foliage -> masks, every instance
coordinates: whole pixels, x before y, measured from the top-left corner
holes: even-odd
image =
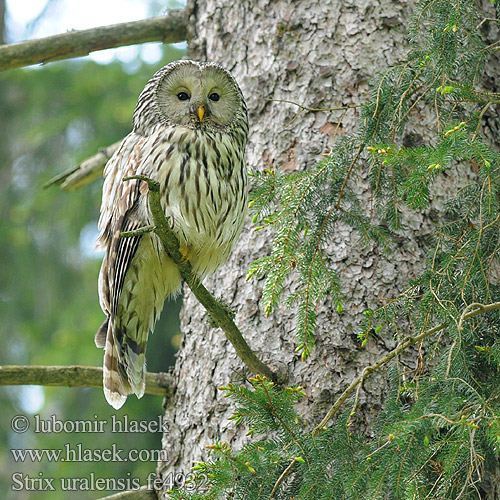
[[[480,170],[477,176],[467,175],[470,180],[448,203],[445,223],[437,227],[435,244],[430,253],[435,267],[432,274],[441,276],[440,299],[436,300],[436,311],[441,307],[439,303],[450,299],[446,294],[442,270],[457,265],[462,271],[462,281],[450,271],[448,283],[456,292],[469,291],[467,296],[451,299],[455,305],[453,315],[472,301],[491,301],[491,291],[482,296],[469,289],[481,268],[484,275],[482,290],[490,289],[488,273],[495,256],[495,237],[498,227],[499,152],[481,135],[481,120],[489,108],[500,103],[500,93],[479,90],[485,62],[495,49],[484,45],[478,28],[481,18],[475,1],[437,1],[420,1],[412,18],[409,30],[411,49],[403,62],[379,75],[373,83],[370,99],[362,106],[362,119],[357,133],[336,142],[327,158],[307,171],[286,176],[275,169],[252,173],[255,183],[251,205],[255,213],[254,219],[263,221],[257,230],[270,227],[275,231],[271,254],[255,262],[248,275],[264,274],[266,278],[263,296],[265,310],[269,314],[280,300],[288,275],[298,273],[300,288],[287,302],[298,304],[297,332],[300,352],[307,355],[313,342],[316,304],[329,292],[335,305],[339,300],[338,276],[328,264],[328,246],[336,226],[342,223],[358,232],[365,243],[375,242],[386,249],[390,244],[389,231],[405,231],[401,214],[405,207],[421,211],[429,207],[431,192],[438,176],[450,169]],[[405,130],[418,109],[435,113],[431,122],[434,138],[431,144],[408,146],[413,132]],[[367,169],[377,213],[372,218],[358,196],[353,179]]]
[[[329,293],[335,302],[339,302],[339,280],[334,271],[328,267],[328,258],[325,247],[340,220],[358,230],[365,242],[373,240],[387,245],[387,233],[384,228],[373,226],[363,212],[359,202],[351,187],[344,182],[357,154],[354,150],[352,140],[340,146],[338,155],[331,155],[311,170],[286,176],[274,170],[256,171],[251,174],[258,184],[253,194],[251,205],[260,214],[265,214],[263,222],[276,228],[271,255],[257,260],[252,266],[247,277],[263,272],[266,276],[266,283],[263,292],[264,307],[267,314],[277,305],[285,287],[286,279],[291,271],[297,271],[299,276],[299,288],[287,300],[289,304],[298,303],[297,333],[299,344],[297,349],[301,351],[303,359],[308,355],[313,344],[316,321],[315,309],[318,302]],[[276,211],[268,214],[270,206],[276,206]]]
[[[271,253],[255,262],[248,275],[265,275],[263,299],[267,315],[281,302],[292,274],[298,287],[286,300],[296,306],[297,349],[305,359],[314,343],[316,305],[328,295],[339,312],[343,308],[338,277],[329,263],[328,251],[335,228],[342,224],[357,231],[367,245],[377,245],[388,252],[393,236],[406,234],[405,216],[430,210],[433,193],[452,172],[462,183],[451,192],[427,242],[428,259],[425,271],[383,307],[365,313],[365,327],[359,338],[364,343],[373,332],[395,337],[399,346],[419,335],[427,336],[422,367],[404,375],[392,367],[390,394],[369,440],[356,430],[356,397],[351,411],[340,414],[329,429],[310,431],[292,406],[300,390],[277,390],[265,379],[252,380],[253,390],[231,386],[224,388],[239,405],[234,418],[249,425],[251,431],[265,436],[236,452],[225,443],[214,445],[214,460],[195,466],[201,484],[204,475],[209,478],[207,491],[174,491],[172,499],[227,498],[348,499],[377,498],[478,498],[489,486],[481,481],[498,465],[500,436],[499,316],[493,310],[500,307],[498,278],[500,235],[500,153],[483,126],[489,116],[489,128],[498,133],[498,121],[492,124],[491,111],[500,104],[500,93],[483,86],[484,65],[494,57],[498,42],[489,45],[483,40],[486,26],[499,20],[485,18],[476,0],[420,0],[412,14],[409,29],[410,49],[404,61],[376,76],[371,95],[361,109],[361,121],[357,132],[336,142],[326,158],[306,171],[285,175],[276,169],[252,173],[255,187],[251,203],[258,231],[273,230]],[[358,196],[354,179],[368,178],[372,190],[373,214]],[[411,127],[416,114],[423,118],[430,137],[426,144]],[[372,371],[386,364],[392,357],[385,357]],[[402,318],[408,326],[400,328]]]
[[[171,498],[177,500],[208,500],[220,498],[257,499],[298,499],[427,498],[470,498],[486,464],[496,458],[495,448],[498,444],[498,421],[481,395],[463,380],[453,377],[438,381],[427,379],[426,385],[418,390],[419,398],[415,399],[415,387],[407,386],[392,391],[388,398],[385,410],[379,417],[376,427],[377,438],[367,442],[365,436],[352,430],[350,412],[343,413],[330,428],[321,430],[315,435],[308,431],[294,407],[294,403],[303,396],[301,388],[288,388],[278,391],[264,378],[251,379],[252,390],[232,385],[222,388],[239,406],[232,419],[249,425],[251,432],[265,437],[260,440],[254,440],[240,451],[234,451],[226,442],[212,445],[213,460],[195,465],[193,482],[182,491],[171,491]],[[445,409],[436,395],[445,393],[449,403]],[[472,451],[469,442],[475,443]]]
[[[141,64],[129,75],[118,61],[104,66],[88,60],[52,63],[46,67],[9,71],[0,76],[0,109],[3,133],[0,138],[0,252],[2,261],[10,264],[0,266],[0,315],[2,319],[0,334],[4,347],[0,356],[0,364],[85,365],[101,366],[103,353],[94,346],[93,336],[103,319],[97,296],[97,275],[101,257],[93,252],[100,198],[101,185],[97,183],[78,193],[67,193],[53,188],[45,190],[41,187],[49,179],[97,152],[99,148],[116,142],[130,131],[133,109],[144,84],[163,62],[153,65]],[[0,488],[4,494],[1,498],[17,498],[18,493],[11,491],[13,473],[20,472],[36,478],[40,472],[59,481],[60,477],[88,477],[92,472],[97,473],[94,462],[67,463],[57,462],[15,462],[8,448],[64,449],[66,442],[74,448],[80,442],[84,448],[108,449],[114,442],[119,449],[160,449],[161,434],[146,433],[139,435],[110,433],[111,424],[105,426],[106,434],[27,433],[15,435],[8,426],[15,414],[27,414],[32,422],[35,394],[46,402],[36,410],[44,420],[53,414],[61,421],[100,420],[110,422],[112,412],[101,391],[93,389],[45,388],[35,392],[33,388],[2,387],[0,391],[1,439],[1,459]],[[149,370],[164,372],[173,361],[174,349],[169,340],[177,332],[178,319],[171,320],[165,315],[156,335],[151,337]],[[131,398],[125,410],[116,414],[120,420],[126,414],[130,420],[155,420],[162,412],[160,399],[146,396],[140,402]],[[155,467],[155,458],[150,461],[129,463],[107,463],[107,470],[99,472],[102,477],[138,477],[142,484]],[[59,487],[57,492],[37,493],[37,498],[68,498]],[[182,51],[170,48],[164,54],[164,63],[182,56]],[[89,492],[75,493],[72,498],[89,498]],[[179,305],[165,312],[175,315]],[[96,498],[106,494],[101,491],[93,494]]]

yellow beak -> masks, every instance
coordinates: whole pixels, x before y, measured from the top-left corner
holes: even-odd
[[[197,114],[199,118],[200,122],[202,122],[205,112],[205,110],[204,103],[197,108]]]

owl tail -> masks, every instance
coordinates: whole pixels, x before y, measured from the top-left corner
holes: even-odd
[[[132,391],[120,360],[119,345],[115,342],[115,338],[112,334],[112,329],[108,327],[105,346],[105,350],[103,368],[103,384],[105,397],[108,402],[113,408],[118,409],[125,403],[127,397]]]
[[[126,400],[128,394],[135,393],[139,399],[143,396],[145,389],[145,352],[146,341],[138,343],[122,332],[114,336],[112,321],[108,318],[99,329],[95,337],[96,346],[105,348],[103,368],[103,386],[106,399],[113,408],[118,409],[122,407]],[[118,342],[116,337],[120,338],[122,342]]]

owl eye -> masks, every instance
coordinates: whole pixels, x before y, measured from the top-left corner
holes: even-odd
[[[177,95],[178,99],[182,101],[185,101],[189,99],[189,95],[185,92],[179,92]]]
[[[214,92],[208,96],[210,100],[214,101],[215,102],[219,101],[220,97],[220,95],[218,93]]]

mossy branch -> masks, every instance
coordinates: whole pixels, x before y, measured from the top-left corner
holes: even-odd
[[[124,177],[124,181],[135,179],[141,180],[147,183],[149,188],[148,199],[153,221],[155,227],[154,232],[161,240],[167,253],[177,265],[181,275],[199,301],[222,330],[235,349],[237,354],[249,369],[255,374],[262,374],[272,380],[277,380],[276,376],[255,354],[248,345],[240,331],[224,307],[212,296],[193,272],[191,264],[185,260],[179,249],[179,241],[168,223],[160,203],[160,186],[158,182],[141,175]]]
[[[443,323],[416,336],[408,337],[404,339],[391,351],[374,363],[364,368],[361,374],[350,384],[336,401],[322,420],[313,431],[313,435],[316,435],[336,414],[344,402],[353,392],[368,376],[379,368],[387,363],[410,347],[430,336],[446,328],[450,323]],[[500,308],[500,301],[486,305],[475,303],[468,306],[461,315],[459,326],[461,329],[463,321],[483,313]]]
[[[83,30],[75,30],[65,33],[44,38],[0,46],[0,71],[15,68],[64,59],[85,56],[94,51],[149,42],[175,43],[185,41],[187,37],[187,24],[184,10],[172,10],[165,16]]]
[[[0,366],[0,385],[31,385],[54,386],[79,387],[93,387],[98,388],[103,386],[103,373],[101,367],[94,367],[74,365],[66,366],[31,366],[8,365],[4,366]],[[170,397],[173,391],[173,381],[170,375],[166,373],[152,373],[148,372],[146,375],[146,385],[145,394],[156,395],[166,397]]]

